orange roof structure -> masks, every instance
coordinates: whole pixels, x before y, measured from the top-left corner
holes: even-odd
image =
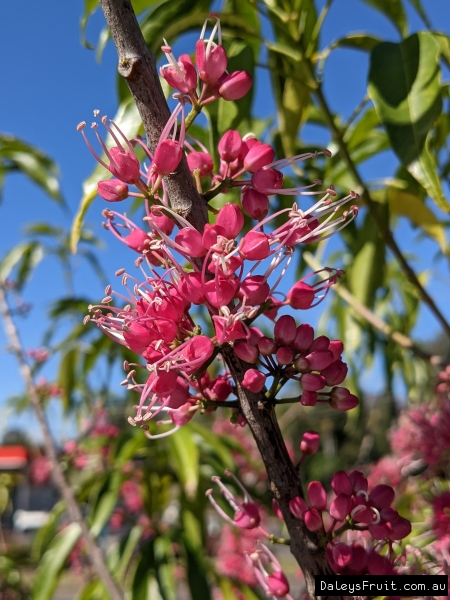
[[[17,445],[18,446],[0,446],[0,470],[13,470],[20,469],[26,466],[28,462],[28,451],[26,447]]]

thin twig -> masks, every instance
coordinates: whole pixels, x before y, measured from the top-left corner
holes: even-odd
[[[381,319],[366,306],[359,301],[347,288],[340,283],[336,282],[331,289],[335,292],[348,304],[352,307],[352,309],[362,317],[376,329],[380,331],[383,335],[395,342],[403,348],[409,350],[417,356],[434,364],[439,364],[442,360],[441,356],[432,355],[418,347],[409,337],[395,330]],[[305,252],[302,257],[308,265],[313,269],[317,271],[323,269],[319,261],[309,252]]]
[[[82,536],[86,544],[89,557],[98,576],[108,590],[109,595],[112,600],[123,600],[123,594],[112,577],[107,567],[101,550],[93,538],[83,517],[73,491],[65,478],[58,457],[57,451],[51,435],[40,399],[33,380],[31,369],[25,358],[17,328],[11,315],[3,287],[0,284],[0,312],[2,316],[4,328],[12,353],[16,356],[19,366],[19,370],[26,385],[27,391],[42,431],[46,455],[50,462],[52,467],[51,473],[53,480],[65,502],[70,521],[78,523],[82,532]]]

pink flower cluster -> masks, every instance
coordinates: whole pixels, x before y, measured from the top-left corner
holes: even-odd
[[[244,72],[226,73],[227,57],[221,42],[220,23],[217,19],[210,37],[205,41],[206,23],[195,49],[195,65],[186,54],[176,60],[167,44],[163,48],[170,62],[161,69],[161,74],[177,91],[174,97],[179,100],[152,155],[139,137],[129,141],[116,124],[102,116],[101,120],[115,144],[109,150],[92,125],[106,159],[97,155],[84,132],[84,122],[78,127],[94,155],[115,179],[99,182],[98,193],[109,202],[121,201],[130,196],[142,197],[145,208],[144,224],[140,226],[116,211],[104,210],[105,226],[116,238],[140,255],[135,264],[141,273],[138,278],[121,269],[115,273],[122,278],[125,293],[115,292],[108,286],[101,304],[89,307],[91,314],[85,319],[94,321],[105,333],[143,358],[146,364],[126,363],[127,376],[123,384],[141,395],[130,424],[141,426],[151,438],[147,421],[165,413],[169,418],[158,423],[174,425],[173,431],[188,422],[204,402],[224,402],[231,392],[230,375],[226,369],[207,385],[203,380],[206,369],[227,344],[233,346],[238,357],[248,365],[241,386],[255,393],[262,392],[267,384],[271,401],[289,379],[298,381],[304,389],[300,397],[302,404],[312,406],[318,402],[327,402],[336,410],[348,410],[357,405],[357,398],[341,385],[348,370],[341,358],[342,343],[322,336],[315,338],[312,328],[307,324],[297,325],[291,316],[282,316],[276,321],[273,338],[265,336],[252,322],[262,314],[274,320],[283,306],[304,310],[317,305],[343,272],[329,268],[308,275],[294,285],[281,302],[274,295],[291,261],[296,245],[325,239],[348,224],[357,215],[357,207],[343,210],[344,205],[359,198],[354,192],[339,200],[332,186],[323,191],[316,189],[320,181],[302,187],[285,188],[282,170],[299,161],[320,155],[329,156],[329,150],[303,154],[287,159],[275,160],[275,149],[251,135],[242,137],[236,130],[227,131],[218,143],[219,169],[214,173],[213,160],[207,149],[195,140],[187,141],[185,106],[189,102],[197,115],[202,106],[217,98],[236,99],[249,91],[252,79]],[[184,154],[200,192],[207,178],[213,187],[204,195],[206,201],[232,187],[240,188],[242,209],[236,204],[224,204],[213,222],[200,231],[171,207],[163,178],[175,170]],[[272,193],[320,198],[303,211],[296,203],[268,217],[269,197]],[[193,318],[191,308],[206,307],[215,334],[207,337]],[[136,144],[143,149],[148,163],[141,166],[134,151]],[[244,211],[258,223],[244,232]],[[112,305],[114,295],[125,305],[117,307]]]

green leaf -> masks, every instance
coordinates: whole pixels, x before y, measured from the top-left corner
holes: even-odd
[[[380,44],[372,51],[368,87],[369,95],[373,101],[379,117],[387,132],[392,148],[402,163],[427,192],[441,210],[449,212],[450,206],[443,194],[439,178],[436,172],[436,162],[428,147],[428,135],[440,114],[442,105],[438,60],[441,50],[440,45],[433,34],[423,32],[413,35],[399,44],[384,42]]]
[[[176,435],[169,436],[168,440],[174,468],[188,498],[194,498],[197,492],[199,477],[199,450],[192,438],[192,432],[188,424],[178,430]]]
[[[84,12],[82,17],[80,21],[80,26],[81,42],[83,46],[89,49],[94,49],[93,45],[89,43],[86,37],[86,29],[89,21],[91,17],[96,11],[99,7],[98,0],[84,0]]]
[[[51,600],[59,579],[60,573],[70,553],[81,536],[81,529],[78,523],[72,523],[55,537],[39,564],[33,584],[32,593],[32,600]]]
[[[190,510],[184,510],[182,515],[183,527],[182,541],[185,549],[187,564],[187,578],[192,598],[200,598],[203,600],[211,600],[209,585],[206,576],[206,570],[203,557],[204,553],[201,535],[201,528],[198,520]]]
[[[44,254],[42,246],[39,242],[24,242],[19,244],[13,248],[4,256],[0,262],[0,280],[5,280],[10,277],[15,268],[14,279],[17,283],[20,289],[30,277],[34,269],[43,258]]]
[[[365,51],[372,51],[381,41],[381,39],[375,36],[365,33],[352,33],[333,42],[329,47],[329,52],[336,48],[348,48],[360,50]]]
[[[58,179],[59,175],[57,166],[55,162],[39,149],[18,138],[5,134],[0,134],[0,173],[16,172],[19,171],[25,175],[34,183],[44,190],[48,196],[56,201],[60,206],[64,204],[61,193]]]
[[[86,214],[97,194],[97,185],[99,181],[109,178],[111,174],[98,163],[92,174],[83,182],[83,195],[72,225],[71,238],[71,250],[75,255],[79,243]],[[142,125],[138,111],[131,97],[127,99],[120,106],[113,120],[129,140],[135,137],[142,131]],[[108,135],[105,142],[106,146],[109,148],[115,144],[110,135]]]
[[[67,413],[72,408],[73,404],[73,394],[75,387],[77,378],[76,375],[76,370],[79,353],[78,347],[73,347],[65,353],[60,363],[59,369],[58,384],[63,389],[62,401],[64,409]]]
[[[407,32],[407,19],[401,0],[363,0],[364,3],[374,8],[386,16],[393,24],[404,37]]]
[[[434,214],[426,205],[423,198],[413,193],[407,189],[391,185],[387,188],[386,192],[391,214],[394,214],[407,217],[415,226],[422,229],[439,244],[441,249],[444,254],[448,253],[448,246],[444,226]]]
[[[119,580],[125,577],[137,546],[142,536],[143,528],[136,524],[131,530],[128,535],[118,564],[114,570],[115,577]]]

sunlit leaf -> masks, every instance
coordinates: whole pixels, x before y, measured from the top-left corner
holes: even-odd
[[[192,434],[188,425],[181,428],[176,434],[168,438],[170,448],[173,459],[173,466],[182,485],[186,494],[190,498],[195,497],[197,490],[199,478],[199,452],[197,446],[192,438]]]
[[[402,163],[424,188],[440,209],[449,212],[450,206],[444,196],[436,169],[436,162],[428,147],[427,138],[440,113],[442,105],[438,59],[441,51],[440,45],[433,34],[423,32],[413,35],[399,44],[384,42],[378,45],[371,54],[371,60],[368,91],[374,103],[380,119],[386,129],[393,149]]]
[[[383,14],[388,18],[403,36],[405,36],[407,32],[407,18],[401,0],[363,0],[364,3],[369,5]]]
[[[32,600],[51,600],[59,579],[60,573],[68,556],[81,536],[81,529],[78,523],[70,523],[64,530],[57,534],[39,564],[33,584],[32,593]]]
[[[13,277],[19,288],[20,289],[32,274],[35,267],[40,263],[44,256],[42,245],[38,242],[24,242],[17,245],[9,251],[6,254],[0,261],[0,282]]]

